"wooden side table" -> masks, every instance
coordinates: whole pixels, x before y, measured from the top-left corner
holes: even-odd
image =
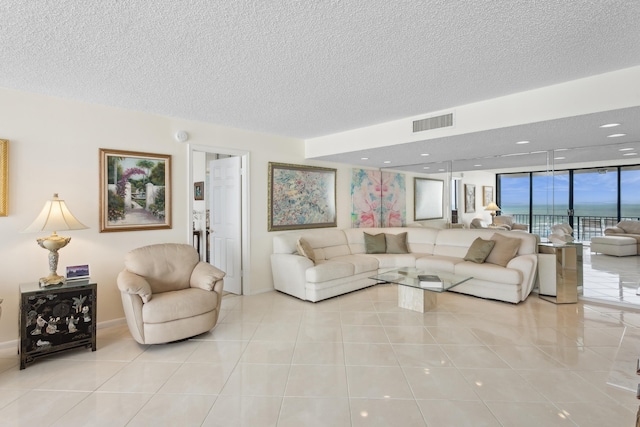
[[[24,368],[38,358],[70,349],[81,347],[91,347],[92,351],[96,351],[96,324],[97,284],[84,280],[46,287],[40,287],[37,282],[20,284],[20,342],[19,346],[20,362],[20,370]]]

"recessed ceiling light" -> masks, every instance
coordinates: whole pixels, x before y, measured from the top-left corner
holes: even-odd
[[[639,154],[634,152],[632,153],[624,153],[623,156],[635,156]]]
[[[614,134],[608,135],[609,138],[613,138],[618,137],[626,136],[626,134],[620,133],[618,134]]]
[[[476,164],[472,166],[476,167],[480,167],[483,165],[479,164]]]
[[[562,160],[566,159],[566,157],[555,157],[554,160]]]
[[[564,151],[568,151],[568,149],[566,148],[557,148],[559,149],[555,149],[553,150],[557,152]]]
[[[366,157],[362,157],[361,160],[367,160],[370,158]]]
[[[606,128],[615,127],[621,125],[618,123],[611,123],[607,124],[604,124],[599,127],[601,128]]]
[[[392,162],[388,160],[383,162],[385,164],[389,164]]]
[[[440,173],[441,172],[445,171],[445,169],[439,169]]]
[[[633,148],[623,148],[619,149],[619,151],[631,151],[635,149]]]
[[[429,156],[429,153],[422,153],[421,156]]]
[[[515,143],[521,145],[530,143],[530,141],[522,140],[524,141],[519,141]]]
[[[424,169],[427,170],[425,169],[430,169],[430,167],[426,166],[422,168]]]

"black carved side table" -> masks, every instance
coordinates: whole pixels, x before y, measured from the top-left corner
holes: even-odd
[[[26,365],[38,358],[70,349],[81,347],[90,348],[96,352],[96,321],[97,285],[86,280],[69,282],[64,284],[45,287],[40,287],[38,283],[20,284],[20,343],[19,347],[20,361],[20,369],[24,369]]]

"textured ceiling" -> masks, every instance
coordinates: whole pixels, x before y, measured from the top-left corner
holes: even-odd
[[[348,0],[302,1],[219,1],[67,0],[47,1],[3,0],[0,4],[0,86],[293,137],[310,138],[420,114],[624,68],[640,64],[640,2],[619,0],[545,1],[515,0],[473,1],[432,0],[428,1]]]

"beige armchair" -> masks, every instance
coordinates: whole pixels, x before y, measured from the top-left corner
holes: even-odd
[[[191,337],[208,331],[214,327],[218,318],[222,296],[224,272],[207,263],[200,261],[198,253],[192,246],[184,244],[156,244],[132,250],[125,257],[125,269],[117,276],[117,284],[121,294],[124,311],[129,329],[134,339],[141,344],[153,344],[171,342]]]

